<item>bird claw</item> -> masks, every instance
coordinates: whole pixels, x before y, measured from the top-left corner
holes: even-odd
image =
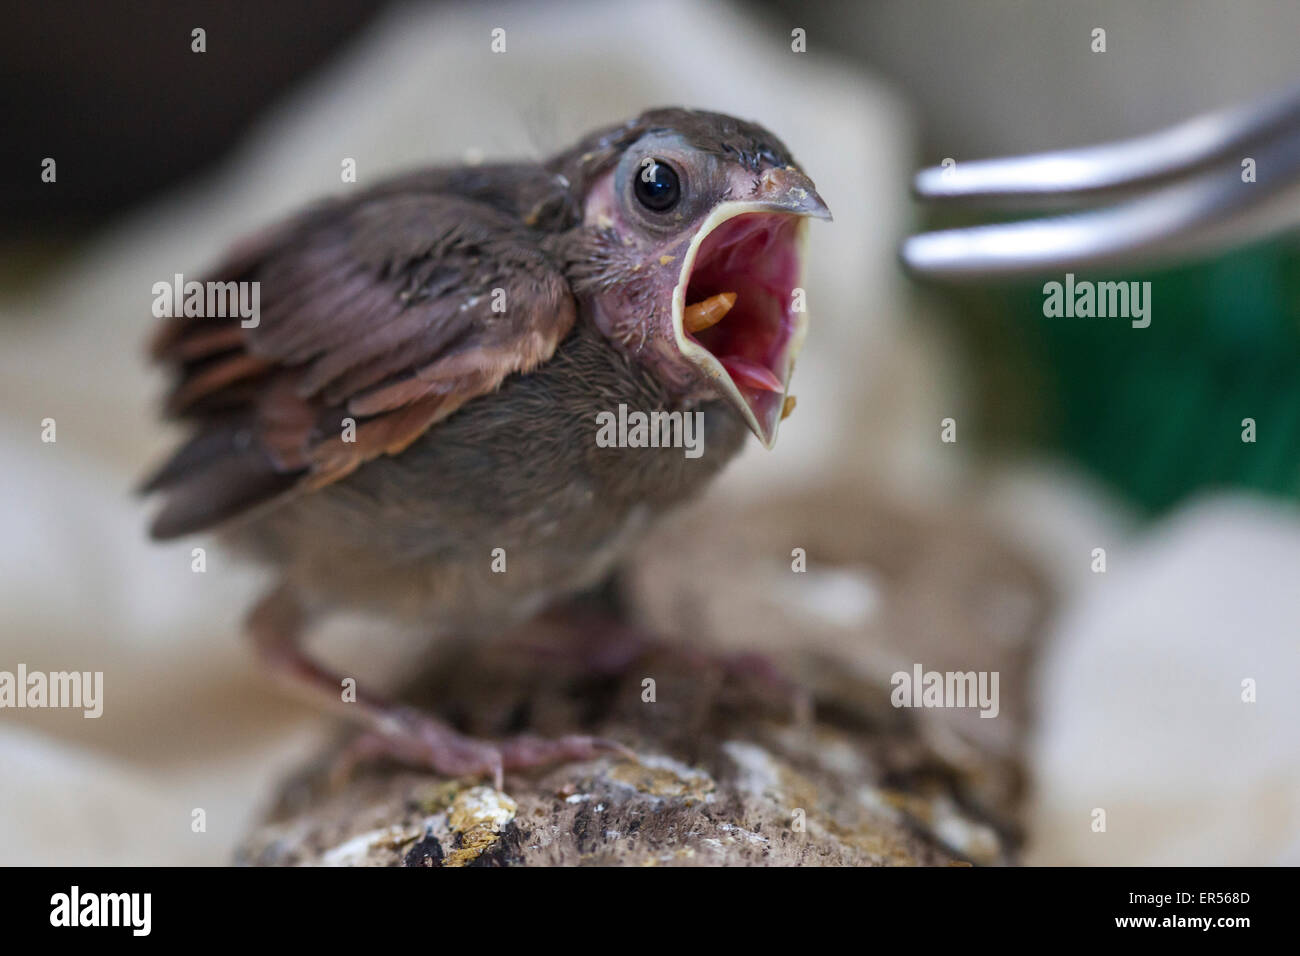
[[[583,735],[569,735],[557,738],[522,735],[495,743],[466,736],[429,714],[405,707],[392,709],[384,714],[378,729],[364,733],[354,739],[340,755],[330,776],[336,785],[350,778],[358,765],[385,758],[447,776],[491,776],[497,790],[502,789],[504,770],[521,770],[556,763],[586,760],[610,754],[636,762],[636,755],[622,744],[602,738]]]
[[[605,755],[613,755],[635,763],[638,759],[635,753],[620,743],[608,739],[583,735],[569,735],[557,738],[546,738],[533,735],[521,735],[501,742],[498,747],[504,768],[514,770],[546,765],[553,763],[588,760]]]

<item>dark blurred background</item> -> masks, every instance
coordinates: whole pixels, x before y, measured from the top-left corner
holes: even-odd
[[[5,126],[5,168],[0,184],[0,226],[6,238],[65,235],[91,226],[198,171],[221,161],[259,111],[348,42],[382,6],[357,0],[268,3],[204,3],[155,0],[126,4],[53,1],[9,4],[0,31],[0,62],[5,65],[0,92]],[[32,171],[46,155],[58,158],[61,188],[50,191]],[[200,57],[191,52],[190,32],[198,26],[207,30],[206,52]]]
[[[919,113],[921,160],[1006,154],[1093,142],[1140,132],[1271,90],[1294,79],[1300,5],[1290,0],[1177,0],[1060,2],[1021,0],[837,0],[812,4],[790,0],[749,0],[753,17],[805,26],[815,52],[833,51],[894,82]],[[0,36],[0,101],[5,127],[5,168],[0,183],[0,229],[6,237],[62,233],[91,225],[223,158],[258,112],[356,38],[387,6],[367,0],[202,3],[191,0],[91,3],[51,1],[6,4]],[[1095,25],[1105,25],[1110,41],[1105,71],[1097,71],[1086,43],[1078,41]],[[52,194],[30,172],[44,155],[58,155],[63,187]],[[207,53],[192,56],[189,37],[195,26],[207,30]],[[647,7],[647,18],[669,44],[677,24],[654,21]]]

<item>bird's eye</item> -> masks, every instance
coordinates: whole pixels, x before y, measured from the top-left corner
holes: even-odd
[[[673,168],[661,160],[649,158],[643,161],[636,175],[634,190],[637,199],[645,207],[656,212],[663,212],[673,207],[680,199],[680,185],[678,177]]]

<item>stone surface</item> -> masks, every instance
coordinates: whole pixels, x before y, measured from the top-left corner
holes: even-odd
[[[736,625],[748,627],[763,657],[702,651],[698,642],[648,638],[644,626],[577,617],[539,622],[499,643],[446,646],[410,697],[474,735],[593,733],[620,741],[637,753],[638,763],[614,757],[506,775],[503,793],[478,780],[451,780],[390,765],[363,766],[337,780],[337,750],[323,754],[284,785],[264,823],[245,840],[237,861],[255,865],[911,865],[1002,864],[1016,862],[1023,777],[1019,754],[1029,715],[1021,692],[1027,656],[1048,605],[1041,582],[1015,555],[977,528],[897,513],[881,503],[863,509],[852,524],[811,520],[830,498],[815,494],[773,511],[799,523],[822,581],[790,573],[786,533],[739,513],[684,518],[697,533],[674,539],[674,530],[627,577],[631,616],[668,634],[657,600],[673,605],[672,632],[699,634],[703,646],[737,647]],[[1004,670],[1000,718],[983,721],[970,712],[897,709],[890,705],[890,671],[915,660],[929,666]],[[838,599],[795,601],[770,582],[776,566],[785,566],[789,586],[845,592],[843,574],[868,575],[876,598],[865,619],[824,614]],[[741,517],[747,532],[733,536],[729,563],[719,564],[718,544]],[[843,544],[845,536],[865,542],[857,553]],[[841,541],[832,556],[819,542]]]

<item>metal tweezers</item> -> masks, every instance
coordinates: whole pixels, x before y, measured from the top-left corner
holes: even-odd
[[[1119,199],[1103,208],[1038,218],[921,233],[905,240],[899,251],[905,267],[918,277],[941,280],[966,280],[1023,276],[1087,267],[1105,268],[1157,264],[1211,254],[1300,228],[1300,85],[1247,106],[1200,116],[1162,131],[1134,139],[1076,149],[1005,158],[977,160],[924,169],[916,175],[912,188],[919,199],[945,203],[993,203],[1004,209],[1068,207]],[[1254,159],[1255,182],[1243,181],[1244,160]]]

